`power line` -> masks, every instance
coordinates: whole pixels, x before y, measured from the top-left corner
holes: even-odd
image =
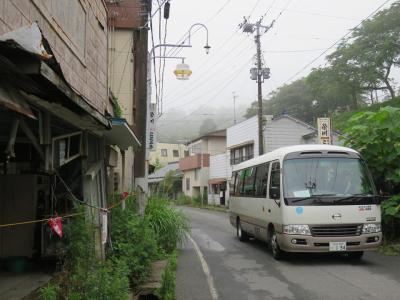
[[[204,80],[198,80],[196,85],[192,86],[189,92],[178,92],[177,94],[173,96],[169,96],[169,98],[175,98],[177,99],[168,102],[169,105],[176,102],[177,101],[179,101],[181,96],[190,94],[197,90],[200,87],[209,82],[209,78],[220,73],[221,70],[225,69],[224,65],[217,69],[214,68],[225,61],[221,59],[218,63],[212,66],[214,69],[212,73],[208,74],[205,74],[205,73],[212,68],[209,68],[203,73],[207,76]],[[242,55],[246,50],[250,49],[252,45],[247,45],[236,54],[232,59],[236,58]],[[227,59],[229,56],[224,57]]]
[[[191,113],[187,115],[182,119],[185,119],[191,115],[195,112],[199,110],[207,104],[214,100],[215,98],[216,97],[225,90],[225,89],[230,83],[232,79],[236,78],[237,75],[242,71],[244,67],[246,67],[249,62],[251,61],[252,57],[248,60],[242,65],[240,67],[229,79],[230,80],[226,80],[226,83],[219,89],[215,95],[196,109],[191,112]],[[200,98],[202,97],[197,97]]]
[[[366,17],[360,21],[360,23],[336,41],[329,47],[320,54],[318,56],[308,63],[303,67],[287,80],[281,85],[284,85],[293,79],[311,65],[335,46],[349,35],[356,29],[366,20],[372,16],[391,0],[387,0]]]
[[[155,88],[156,98],[156,102],[158,105],[158,86],[157,79],[156,66],[155,57],[153,53],[150,53],[150,55],[152,59],[153,64],[153,68],[154,78]],[[150,20],[150,31],[151,35],[152,49],[154,49],[155,45],[154,41],[153,26],[152,17]]]

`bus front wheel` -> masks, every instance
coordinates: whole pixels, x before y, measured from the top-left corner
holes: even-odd
[[[271,244],[269,245],[272,253],[273,258],[276,260],[280,260],[284,258],[285,254],[285,252],[284,251],[280,249],[277,238],[277,235],[274,229],[272,229],[272,230],[269,242]]]
[[[237,235],[238,239],[242,242],[245,242],[249,240],[249,237],[246,232],[242,230],[241,225],[240,219],[238,217],[237,222]]]

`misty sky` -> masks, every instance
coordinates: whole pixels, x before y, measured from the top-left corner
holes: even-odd
[[[262,49],[266,66],[271,69],[271,78],[263,84],[263,93],[264,97],[273,90],[283,85],[308,74],[312,67],[316,67],[325,64],[325,54],[297,75],[299,71],[353,28],[385,2],[384,0],[251,0],[244,1],[233,0],[171,0],[171,9],[167,27],[166,43],[178,43],[191,25],[198,22],[203,23],[208,27],[209,33],[210,54],[206,56],[204,48],[207,33],[203,29],[193,28],[191,43],[193,47],[178,51],[168,47],[166,51],[167,56],[184,56],[193,73],[190,79],[186,81],[176,80],[173,71],[180,60],[166,59],[164,80],[163,113],[167,114],[170,109],[179,109],[195,115],[202,106],[225,107],[230,110],[233,105],[232,92],[236,92],[238,105],[250,105],[257,97],[257,84],[249,78],[249,69],[254,65],[256,49],[253,36],[245,34],[237,27],[243,20],[243,16],[250,16],[250,21],[254,22],[266,13],[262,23],[267,26],[275,19],[274,27],[262,36]],[[158,30],[159,18],[157,14],[153,19],[153,37],[155,46],[160,43]],[[162,32],[161,43],[164,39],[164,19],[161,21]],[[155,99],[155,86],[153,77],[152,99]],[[395,1],[390,1],[381,8],[387,8]],[[155,68],[158,75],[158,60]],[[327,54],[331,53],[336,48],[332,48]],[[151,35],[149,39],[151,48]]]

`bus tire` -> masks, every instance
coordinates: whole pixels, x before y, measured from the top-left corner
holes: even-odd
[[[274,229],[272,229],[270,237],[269,244],[273,258],[276,260],[280,260],[284,258],[286,253],[282,250],[280,249],[277,238],[277,235]]]
[[[237,222],[237,236],[239,240],[239,241],[244,242],[245,242],[249,240],[249,238],[248,234],[244,231],[242,230],[241,225],[240,219],[238,217],[236,224]]]

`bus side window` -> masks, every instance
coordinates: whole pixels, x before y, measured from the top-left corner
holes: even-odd
[[[254,194],[254,185],[255,173],[256,169],[254,168],[250,168],[245,170],[244,182],[243,189],[243,195],[246,196],[253,196]]]
[[[271,169],[270,182],[269,194],[269,198],[274,199],[280,199],[280,163],[278,162],[273,162],[272,165]]]
[[[266,197],[267,188],[268,180],[268,175],[270,163],[266,163],[257,167],[255,183],[255,196],[258,197]]]
[[[235,172],[231,174],[233,175],[232,176],[231,181],[229,187],[230,196],[235,196],[235,180],[237,176],[237,173]]]
[[[239,170],[241,171],[237,172],[235,184],[235,196],[240,196],[242,194],[243,188],[243,178],[245,170]]]

